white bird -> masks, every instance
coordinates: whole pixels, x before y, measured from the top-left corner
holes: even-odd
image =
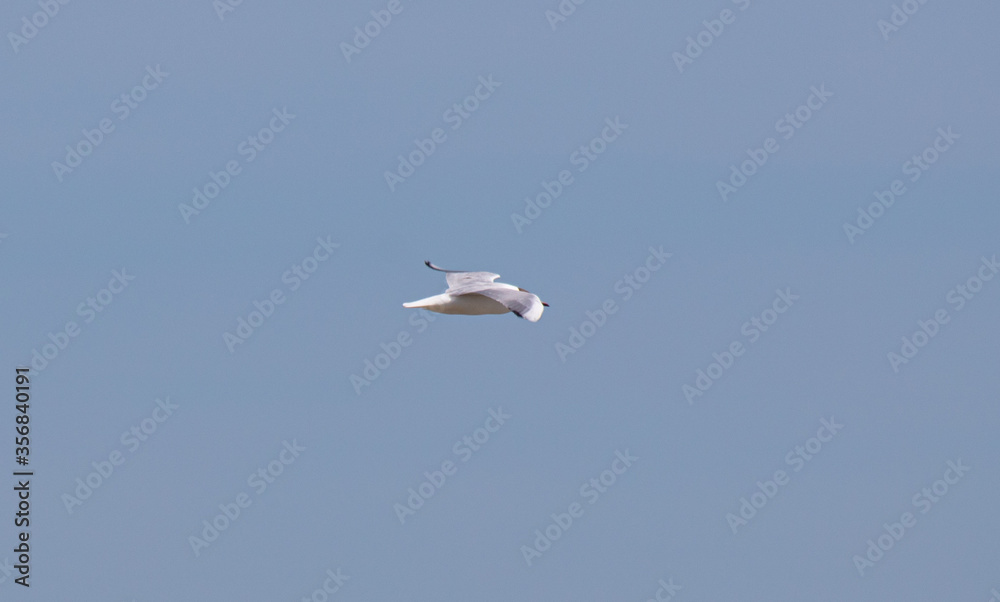
[[[445,270],[425,261],[426,265],[432,269],[445,272],[449,287],[444,293],[416,301],[402,304],[408,308],[421,308],[438,313],[470,315],[501,314],[512,312],[519,317],[537,323],[548,304],[541,301],[539,297],[521,288],[504,283],[494,282],[500,275],[487,272],[472,272]]]

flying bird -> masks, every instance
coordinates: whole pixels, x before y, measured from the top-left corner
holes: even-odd
[[[444,293],[416,301],[402,304],[408,308],[420,308],[444,314],[479,315],[512,313],[531,322],[537,322],[548,304],[541,301],[539,297],[521,288],[504,283],[494,282],[500,275],[488,272],[473,272],[446,270],[434,265],[429,261],[424,262],[429,268],[446,273],[448,288]]]

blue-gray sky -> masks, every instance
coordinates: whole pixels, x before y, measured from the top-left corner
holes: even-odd
[[[650,600],[988,600],[1000,590],[997,333],[1000,292],[996,181],[1000,132],[996,2],[868,2],[558,3],[262,2],[71,3],[11,2],[3,7],[3,211],[0,219],[5,390],[0,589],[7,599],[198,600]],[[422,266],[426,258],[450,269],[489,270],[551,303],[540,321],[430,314],[400,305],[444,290],[444,278]],[[15,368],[35,363],[30,379],[30,589],[16,583]]]

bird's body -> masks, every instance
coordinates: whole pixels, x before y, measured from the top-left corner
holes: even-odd
[[[503,304],[483,295],[474,293],[470,294],[455,296],[444,293],[439,295],[408,303],[403,303],[404,307],[413,308],[421,308],[444,314],[476,315],[497,314],[503,314],[511,311]]]
[[[445,293],[403,304],[404,307],[425,309],[443,314],[479,315],[512,313],[535,323],[540,318],[546,305],[536,295],[512,285],[494,282],[500,275],[488,272],[468,272],[444,270],[428,262],[424,263],[432,269],[445,272],[449,287]]]

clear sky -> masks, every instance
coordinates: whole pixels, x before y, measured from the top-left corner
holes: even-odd
[[[0,506],[0,597],[5,599],[200,600],[988,600],[1000,590],[1000,446],[998,166],[1000,71],[996,2],[569,2],[241,2],[91,3],[24,0],[3,5],[0,256],[4,383]],[[445,316],[401,307],[446,288],[424,259],[450,269],[491,271],[551,303],[537,324],[512,316]],[[29,465],[15,465],[15,370],[29,365]],[[20,533],[27,533],[29,589],[16,583]],[[19,493],[27,491],[29,525],[16,526]],[[16,469],[35,472],[19,491]]]

